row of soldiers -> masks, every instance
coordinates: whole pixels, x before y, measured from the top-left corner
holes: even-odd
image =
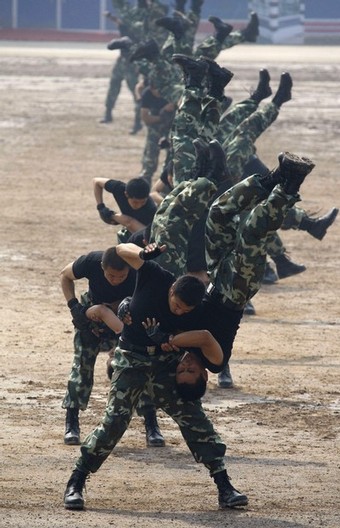
[[[213,150],[215,171],[227,172],[227,176],[221,180],[188,235],[185,263],[180,257],[182,271],[198,277],[208,284],[210,280],[205,250],[205,231],[209,205],[227,189],[248,176],[257,173],[266,176],[270,171],[256,153],[255,140],[277,119],[282,105],[291,99],[292,79],[288,71],[282,74],[278,88],[273,96],[269,71],[260,70],[258,83],[247,99],[235,104],[225,94],[225,87],[233,78],[232,72],[219,66],[214,60],[221,50],[245,41],[256,41],[259,29],[258,19],[255,13],[251,14],[249,23],[242,31],[237,31],[217,17],[210,17],[215,27],[215,34],[194,48],[195,36],[203,0],[192,0],[190,12],[184,13],[185,1],[177,1],[174,16],[166,16],[166,7],[157,0],[150,2],[144,1],[132,8],[125,0],[112,0],[120,15],[117,24],[129,33],[109,42],[109,48],[123,51],[117,61],[136,71],[136,78],[142,75],[173,108],[173,117],[166,142],[167,156],[161,176],[151,190],[148,178],[138,176],[126,183],[117,179],[94,178],[94,194],[100,218],[109,225],[119,225],[118,243],[132,242],[142,246],[155,239],[152,235],[152,227],[156,210],[165,207],[172,196],[171,192],[184,182],[192,179],[197,160],[203,152],[207,160]],[[75,356],[63,407],[67,410],[65,440],[67,444],[79,443],[79,409],[85,410],[92,390],[94,365],[99,349],[112,350],[116,338],[105,326],[101,329],[99,342],[91,334],[89,339],[83,337],[90,320],[84,316],[84,309],[94,304],[109,303],[115,311],[123,298],[133,294],[134,275],[116,262],[114,250],[104,255],[101,250],[83,256],[66,266],[62,273],[62,287],[77,329],[74,342]],[[305,267],[289,260],[280,235],[276,232],[266,239],[266,252],[276,265],[276,273],[267,265],[262,282],[272,282],[305,271]],[[335,220],[338,210],[334,208],[322,218],[312,218],[302,209],[295,206],[288,210],[281,227],[303,230],[319,240],[325,236],[327,229]],[[145,420],[147,445],[164,445],[164,440],[159,430],[154,406],[146,396],[139,409]],[[229,389],[233,384],[228,361],[218,376],[218,386]],[[76,302],[74,281],[83,278],[89,279],[89,292]],[[105,204],[104,191],[112,195],[118,207],[116,211]],[[255,310],[249,297],[242,313],[254,314]],[[183,89],[190,89],[190,98],[183,97]],[[218,109],[211,107],[211,100],[218,103]],[[177,244],[176,240],[169,243],[173,251]],[[261,105],[270,96],[271,101]],[[204,103],[200,103],[204,91]],[[91,320],[96,327],[95,317]],[[134,35],[134,43],[129,35]]]

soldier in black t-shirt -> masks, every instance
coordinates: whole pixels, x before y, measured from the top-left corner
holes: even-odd
[[[150,196],[150,185],[142,178],[133,178],[127,184],[119,180],[115,180],[106,178],[93,178],[94,189],[94,193],[97,204],[97,209],[102,220],[106,223],[112,225],[116,225],[120,224],[124,226],[117,234],[118,242],[126,242],[131,234],[142,229],[151,223],[157,208],[155,203]],[[103,201],[103,189],[112,194],[120,210],[118,213],[106,207]]]
[[[63,401],[63,408],[66,408],[66,429],[64,439],[65,444],[71,445],[80,444],[79,415],[79,409],[86,410],[93,385],[94,366],[99,352],[103,350],[109,350],[115,347],[119,337],[104,324],[90,321],[85,313],[90,306],[104,304],[108,306],[116,313],[119,304],[124,297],[132,295],[135,285],[136,273],[128,264],[117,255],[116,248],[112,247],[104,251],[94,251],[80,257],[66,266],[61,273],[61,286],[72,315],[75,328],[74,345],[74,357],[66,394]],[[144,395],[140,402],[138,413],[144,416],[147,436],[147,442],[149,446],[157,446],[164,445],[164,440],[158,428],[155,411],[155,407],[148,396]],[[75,295],[75,281],[84,278],[88,280],[88,289],[79,302]]]

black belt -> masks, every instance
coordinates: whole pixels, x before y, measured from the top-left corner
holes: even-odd
[[[211,298],[212,301],[217,303],[222,304],[227,308],[237,311],[241,311],[244,309],[244,305],[237,304],[232,301],[220,292],[210,283],[207,289],[207,296]]]
[[[134,345],[120,338],[119,337],[118,346],[121,348],[125,350],[132,351],[130,352],[153,354],[155,353],[157,348],[154,344],[154,346],[142,346]]]

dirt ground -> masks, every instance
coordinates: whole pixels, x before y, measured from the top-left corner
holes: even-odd
[[[218,389],[215,375],[210,375],[204,406],[228,446],[227,465],[234,485],[249,496],[249,507],[239,511],[217,511],[216,490],[205,469],[194,462],[175,424],[161,411],[158,418],[167,443],[165,449],[146,449],[143,422],[137,417],[110,458],[88,484],[86,512],[69,512],[63,509],[62,493],[80,448],[63,445],[64,413],[61,406],[72,358],[72,323],[59,284],[59,273],[64,265],[90,250],[103,249],[115,243],[115,229],[100,222],[92,190],[92,177],[99,176],[126,180],[138,174],[145,133],[129,136],[133,115],[132,99],[124,84],[115,112],[113,125],[100,125],[112,63],[116,56],[99,45],[0,42],[0,119],[1,293],[1,334],[0,527],[59,527],[175,528],[202,527],[265,528],[339,527],[339,466],[340,360],[339,356],[340,220],[333,225],[321,243],[303,231],[286,231],[281,234],[293,261],[306,264],[307,272],[263,288],[254,300],[257,316],[245,317],[236,340],[231,366],[236,388],[228,390]],[[294,78],[293,100],[284,106],[277,120],[258,142],[258,151],[268,166],[275,166],[278,152],[285,149],[312,157],[317,166],[303,185],[301,206],[321,214],[340,204],[339,158],[340,78],[339,48],[242,45],[222,53],[217,61],[236,72],[229,90],[235,101],[245,97],[256,84],[259,68],[269,67],[274,91],[282,71],[289,70]],[[88,411],[81,415],[82,434],[89,432],[101,416],[109,387],[105,372],[106,354],[100,354],[96,367],[95,386]],[[79,293],[86,286],[79,280]]]

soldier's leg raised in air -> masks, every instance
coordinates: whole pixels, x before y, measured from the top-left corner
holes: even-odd
[[[291,206],[299,200],[298,191],[303,179],[312,169],[315,165],[309,160],[286,153],[279,156],[280,167],[266,176],[252,176],[234,186],[215,201],[210,210],[207,222],[207,262],[213,284],[227,299],[240,306],[244,305],[260,288],[266,259],[266,243],[268,235],[272,235],[281,225],[284,217]],[[250,211],[240,230],[237,216],[244,208]]]
[[[277,117],[279,112],[276,106],[272,103],[268,103],[262,108],[255,111],[238,126],[228,137],[222,145],[225,151],[229,170],[235,181],[242,176],[245,166],[251,157],[255,154],[256,150],[255,144],[256,140],[273,122]]]
[[[166,196],[156,213],[153,220],[150,239],[161,245],[166,243],[168,250],[160,255],[157,260],[163,267],[178,276],[186,272],[186,267],[188,243],[189,236],[193,225],[201,216],[206,210],[211,199],[216,191],[216,185],[206,178],[198,178],[198,179],[180,183],[173,191]]]

